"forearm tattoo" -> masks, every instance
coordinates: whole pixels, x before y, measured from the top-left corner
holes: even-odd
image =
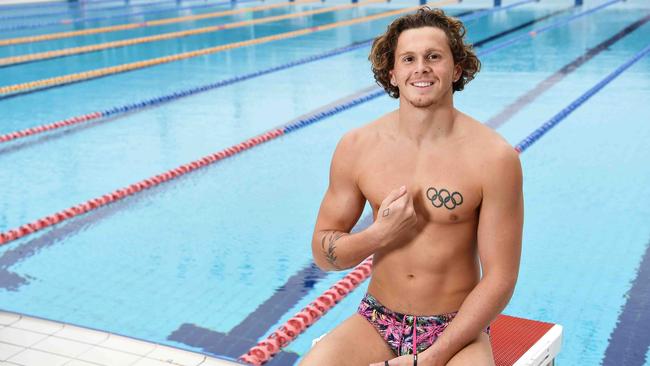
[[[434,207],[439,208],[443,206],[448,209],[452,210],[463,203],[463,198],[460,192],[456,192],[450,193],[449,190],[443,188],[439,190],[431,186],[426,192],[426,196],[431,202]]]
[[[387,208],[383,211],[382,216],[384,217],[388,216],[390,212],[389,208]]]
[[[321,244],[322,249],[327,261],[335,268],[341,270],[342,268],[336,263],[337,257],[335,252],[336,248],[336,241],[345,235],[345,233],[333,231],[329,231],[322,237]],[[325,247],[327,243],[327,248]]]

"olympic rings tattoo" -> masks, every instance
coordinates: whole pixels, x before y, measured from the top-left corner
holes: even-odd
[[[429,199],[434,207],[439,208],[443,206],[447,209],[452,210],[463,203],[463,197],[459,192],[455,192],[451,193],[446,189],[440,189],[439,192],[436,188],[430,187],[426,193],[427,198]]]

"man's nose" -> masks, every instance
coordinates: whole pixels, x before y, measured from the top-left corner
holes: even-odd
[[[429,72],[431,71],[430,67],[424,58],[419,58],[417,59],[416,68],[416,72],[423,73]]]

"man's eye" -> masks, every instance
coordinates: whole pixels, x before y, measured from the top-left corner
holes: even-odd
[[[439,58],[439,55],[437,54],[431,54],[430,56],[429,54],[429,59],[430,59],[434,60]]]
[[[408,56],[406,57],[405,58],[404,56],[403,61],[407,62],[411,62],[412,61],[412,57]]]

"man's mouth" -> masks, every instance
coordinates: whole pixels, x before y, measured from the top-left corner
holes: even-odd
[[[410,84],[416,87],[423,88],[428,87],[434,84],[432,83],[434,82],[426,81],[416,81],[418,82],[413,82]]]

